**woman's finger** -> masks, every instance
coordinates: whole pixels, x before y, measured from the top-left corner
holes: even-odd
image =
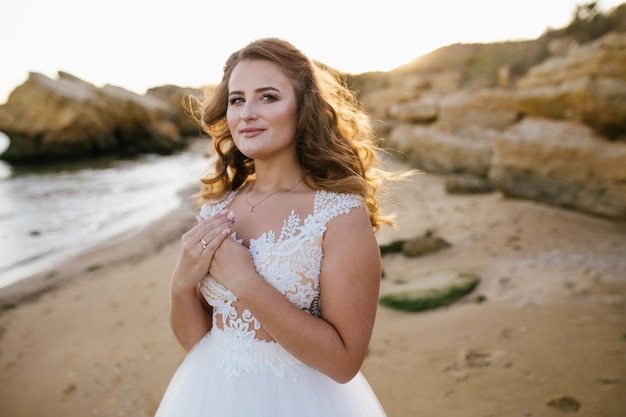
[[[208,235],[213,231],[217,231],[218,234],[225,228],[230,227],[235,221],[235,216],[232,211],[222,210],[222,211],[208,218],[202,220],[191,229],[190,239],[200,242],[203,237],[206,242],[215,237]]]
[[[212,230],[209,234],[202,238],[201,239],[200,243],[203,249],[203,253],[208,252],[214,254],[226,237],[230,235],[231,231],[228,226],[220,231],[216,230]]]

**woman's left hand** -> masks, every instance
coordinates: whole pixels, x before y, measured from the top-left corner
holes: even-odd
[[[252,258],[248,249],[233,238],[227,237],[215,252],[209,270],[209,274],[219,283],[237,295],[239,291],[253,275],[258,277]]]

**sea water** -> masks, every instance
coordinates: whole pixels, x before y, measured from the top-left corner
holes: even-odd
[[[111,239],[140,229],[176,208],[181,202],[179,192],[199,184],[199,179],[208,164],[207,158],[194,147],[170,156],[148,155],[127,159],[109,158],[60,164],[30,165],[17,167],[0,161],[0,288],[42,271],[85,250]],[[0,132],[0,154],[8,145],[8,138]]]

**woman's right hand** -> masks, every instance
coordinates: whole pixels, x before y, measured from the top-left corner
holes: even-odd
[[[202,278],[207,274],[216,250],[219,248],[225,237],[230,236],[230,228],[234,223],[235,219],[233,213],[223,209],[222,211],[208,218],[197,217],[198,221],[196,225],[182,236],[178,260],[172,278],[172,284],[179,289],[193,289]]]

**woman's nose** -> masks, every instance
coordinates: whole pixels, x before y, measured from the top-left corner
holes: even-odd
[[[242,119],[253,119],[257,117],[255,107],[253,102],[248,101],[246,102],[245,102],[242,109],[241,114]]]

